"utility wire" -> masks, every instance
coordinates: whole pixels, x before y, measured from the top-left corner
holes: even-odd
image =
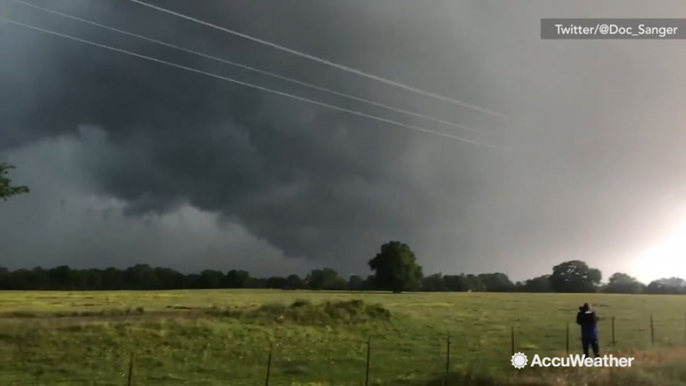
[[[372,74],[305,53],[271,42],[220,26],[180,13],[164,8],[150,4],[140,0],[129,0],[135,3],[178,17],[203,25],[268,46],[283,51],[333,67],[387,84],[420,94],[481,112],[482,113],[505,119],[511,119],[508,115],[482,107],[467,103],[451,98],[434,93],[425,91],[399,82],[394,81]]]
[[[365,103],[374,106],[416,117],[429,120],[446,125],[477,133],[489,134],[481,130],[472,128],[467,126],[443,120],[433,117],[398,108],[340,92],[327,88],[319,86],[276,74],[253,67],[199,52],[169,43],[119,29],[88,20],[43,7],[20,0],[10,0],[15,3],[36,9],[45,12],[98,27],[104,29],[150,42],[175,49],[198,56],[271,77],[334,95]]]
[[[185,66],[121,49],[83,39],[19,22],[2,17],[0,17],[0,21],[49,34],[90,45],[113,51],[144,59],[173,67],[204,75],[236,84],[287,97],[297,100],[320,106],[379,121],[418,131],[472,144],[483,147],[497,149],[498,147],[478,141],[468,139],[445,133],[434,131],[417,126],[410,125],[368,114],[361,112],[340,107],[294,95],[268,88],[240,81],[201,70]]]

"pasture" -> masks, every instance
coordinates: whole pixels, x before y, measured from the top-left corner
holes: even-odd
[[[364,385],[367,359],[367,341],[371,337],[370,384],[417,385],[440,384],[448,366],[455,386],[459,377],[482,376],[508,384],[568,384],[559,377],[533,373],[539,369],[514,370],[510,364],[512,330],[516,349],[529,355],[565,355],[569,322],[571,352],[580,352],[579,333],[573,319],[580,304],[591,301],[600,317],[600,350],[631,353],[637,357],[635,369],[618,369],[612,376],[627,377],[647,385],[681,384],[686,381],[683,348],[686,344],[686,296],[451,293],[411,293],[275,291],[265,290],[191,290],[183,291],[41,292],[0,292],[0,358],[0,385],[126,385],[133,352],[133,385],[265,385],[270,346],[274,344],[269,385]],[[615,344],[612,348],[611,319],[615,318]],[[526,379],[551,379],[545,383],[522,383]],[[447,365],[447,335],[450,334],[450,361]]]

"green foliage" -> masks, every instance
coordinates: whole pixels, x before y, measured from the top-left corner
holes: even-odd
[[[355,291],[364,290],[365,288],[365,282],[363,278],[361,276],[357,275],[351,275],[348,281],[348,289],[351,290]]]
[[[508,278],[508,276],[502,273],[492,273],[488,274],[483,274],[477,275],[480,281],[488,291],[493,292],[515,292],[516,288],[514,283]]]
[[[557,292],[570,293],[595,292],[600,283],[602,277],[601,273],[598,269],[590,268],[585,262],[577,260],[564,262],[554,267],[553,271],[549,278],[552,288]]]
[[[644,292],[645,286],[641,283],[635,278],[627,274],[623,273],[617,272],[610,277],[607,285],[603,289],[604,292],[611,293],[625,293],[638,294]]]
[[[416,258],[414,253],[407,244],[395,241],[391,241],[381,246],[381,252],[369,261],[369,266],[375,273],[375,283],[378,288],[392,291],[396,293],[407,291],[417,290],[421,287],[423,275],[423,271],[421,266],[417,264]]]
[[[338,273],[335,270],[328,268],[322,269],[314,269],[308,274],[305,280],[307,288],[314,290],[321,290],[344,289],[347,285],[346,281],[339,277]]]
[[[546,293],[553,292],[553,288],[550,281],[550,275],[541,275],[543,276],[536,277],[532,279],[526,280],[524,284],[524,289],[526,292],[541,293]]]
[[[8,177],[9,171],[16,168],[15,166],[4,163],[0,163],[0,199],[6,201],[10,197],[21,194],[26,194],[30,192],[29,188],[25,186],[16,186],[12,185],[12,180]]]

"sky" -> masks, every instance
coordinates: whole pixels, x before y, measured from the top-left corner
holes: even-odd
[[[66,265],[81,268],[149,264],[187,271],[245,269],[256,275],[303,274],[314,268],[331,267],[343,275],[369,273],[367,263],[386,241],[408,242],[426,273],[504,272],[517,281],[549,273],[553,266],[567,260],[583,260],[608,276],[621,270],[644,281],[673,276],[686,277],[686,108],[683,41],[540,40],[540,19],[577,17],[650,18],[686,16],[686,5],[679,1],[536,1],[439,0],[428,2],[401,0],[202,1],[149,0],[153,4],[304,53],[480,108],[469,108],[355,74],[125,0],[25,0],[30,3],[289,78],[478,130],[470,131],[337,96],[75,21],[7,0],[0,1],[0,14],[16,21],[341,108],[496,146],[491,148],[335,110],[3,22],[0,27],[0,158],[17,166],[12,179],[31,188],[31,194],[0,202],[0,265],[11,268]]]

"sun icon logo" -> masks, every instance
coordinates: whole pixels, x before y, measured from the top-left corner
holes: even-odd
[[[522,369],[523,368],[527,365],[528,361],[528,360],[527,356],[523,353],[519,352],[513,355],[511,359],[511,362],[514,368],[518,369]]]

